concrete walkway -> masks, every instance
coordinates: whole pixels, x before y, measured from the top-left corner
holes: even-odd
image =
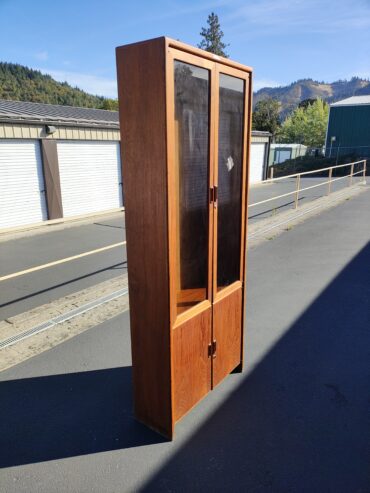
[[[170,444],[132,419],[129,323],[127,312],[15,367],[0,374],[0,486],[4,492],[91,492],[176,491],[287,492],[368,493],[370,482],[370,228],[369,224],[370,190],[249,251],[246,351],[247,369],[242,375],[231,375],[178,424],[176,440]]]

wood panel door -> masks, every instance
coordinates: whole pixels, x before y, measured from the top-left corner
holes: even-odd
[[[213,376],[213,386],[217,385],[222,379],[242,363],[242,346],[244,290],[246,215],[247,193],[247,172],[246,159],[248,119],[247,119],[249,99],[249,83],[248,74],[232,68],[216,64],[216,91],[214,92],[216,112],[214,163],[213,173],[215,196],[213,211],[213,226],[214,230],[213,245]]]

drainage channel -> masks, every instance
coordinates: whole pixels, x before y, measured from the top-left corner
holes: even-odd
[[[3,349],[29,337],[42,332],[82,314],[94,309],[103,304],[111,301],[128,293],[128,289],[121,289],[99,298],[67,312],[35,326],[25,331],[0,341],[0,349]]]

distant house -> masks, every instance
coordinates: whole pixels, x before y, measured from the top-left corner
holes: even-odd
[[[283,143],[281,144],[271,144],[270,151],[269,166],[282,163],[287,160],[294,159],[301,156],[305,156],[307,152],[307,146],[301,144],[291,143]]]
[[[353,156],[357,159],[366,158],[370,158],[370,95],[354,96],[332,104],[330,106],[325,153],[327,157],[346,156],[344,155]]]

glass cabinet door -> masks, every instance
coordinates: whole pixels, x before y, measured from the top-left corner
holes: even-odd
[[[245,80],[220,72],[219,77],[218,154],[217,173],[218,177],[217,183],[217,273],[216,288],[217,292],[241,279],[241,239],[242,217],[242,187],[243,165],[244,108],[245,92]]]
[[[176,239],[176,289],[177,315],[208,298],[209,210],[209,159],[210,137],[210,70],[174,59],[174,136],[175,195],[176,231],[174,232]]]

